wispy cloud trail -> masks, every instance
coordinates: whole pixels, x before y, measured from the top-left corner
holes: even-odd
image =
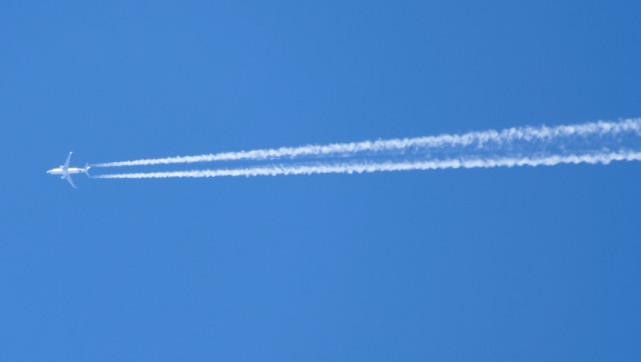
[[[111,174],[96,176],[96,178],[111,179],[181,178],[237,177],[242,176],[250,177],[257,176],[300,175],[339,173],[345,174],[421,170],[469,168],[483,168],[529,166],[552,166],[562,164],[608,164],[614,161],[641,161],[641,151],[622,151],[616,152],[606,152],[594,154],[585,154],[553,155],[542,157],[500,158],[480,158],[393,162],[330,163],[326,164],[321,163],[312,165],[274,165],[229,169],[196,170],[159,172]]]
[[[513,128],[497,131],[472,132],[459,135],[448,135],[313,146],[292,147],[223,153],[207,155],[128,161],[100,164],[104,167],[127,166],[140,166],[215,161],[237,161],[221,166],[198,170],[176,170],[149,172],[137,172],[96,175],[95,178],[110,179],[181,178],[296,175],[339,173],[343,174],[440,169],[511,167],[520,166],[552,166],[562,164],[608,164],[614,161],[641,161],[641,119],[628,119],[617,122],[598,122],[552,127],[531,127]]]
[[[503,149],[510,145],[518,146],[522,144],[537,144],[543,147],[555,146],[557,141],[570,139],[574,141],[584,139],[594,140],[603,137],[615,137],[619,135],[641,135],[641,119],[627,119],[616,122],[602,121],[571,125],[510,128],[502,130],[490,130],[457,134],[445,134],[436,136],[343,143],[338,143],[323,145],[308,145],[297,147],[289,147],[209,154],[123,161],[93,164],[97,167],[140,166],[222,161],[253,161],[302,159],[336,157],[342,158],[383,155],[394,153],[450,153],[454,151],[461,154],[465,150],[482,148],[486,150]]]

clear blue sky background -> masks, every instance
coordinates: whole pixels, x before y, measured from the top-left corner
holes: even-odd
[[[641,116],[641,6],[638,1],[228,1],[163,1],[47,2],[4,1],[0,7],[0,142],[3,167],[0,192],[0,360],[7,361],[444,361],[641,360],[641,188],[641,163],[588,166],[260,178],[130,181],[77,178],[78,190],[43,172],[62,163],[68,151],[75,151],[74,164],[136,158],[420,135],[545,123],[549,125]]]

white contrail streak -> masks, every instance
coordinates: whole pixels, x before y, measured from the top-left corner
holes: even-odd
[[[621,150],[617,152],[607,152],[591,154],[585,154],[553,155],[541,157],[514,157],[456,159],[398,162],[391,161],[375,163],[343,163],[283,166],[276,165],[229,169],[198,170],[138,173],[128,173],[101,175],[95,178],[112,179],[180,178],[232,177],[243,176],[250,177],[257,176],[302,175],[337,173],[345,174],[421,170],[469,168],[483,168],[529,166],[552,166],[562,164],[608,164],[613,161],[641,161],[641,152]]]
[[[369,155],[385,152],[429,152],[433,149],[444,148],[482,148],[503,147],[506,143],[521,142],[542,142],[551,143],[556,139],[589,137],[616,136],[620,134],[632,134],[641,135],[641,119],[627,119],[616,122],[599,121],[572,125],[510,128],[499,131],[493,130],[460,134],[445,134],[436,136],[343,143],[338,143],[323,145],[308,145],[297,147],[286,147],[271,149],[266,149],[187,156],[183,156],[102,163],[92,165],[99,167],[136,166],[223,161],[251,160],[252,161],[288,159],[310,157],[352,157],[360,155]]]

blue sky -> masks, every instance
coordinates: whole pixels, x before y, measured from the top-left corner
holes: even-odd
[[[62,163],[68,151],[73,150],[75,164],[294,145],[414,136],[526,125],[558,124],[641,116],[640,3],[632,1],[438,1],[209,2],[113,1],[99,3],[5,1],[0,7],[0,139],[4,169],[0,196],[0,359],[10,361],[132,361],[289,360],[328,361],[447,360],[451,361],[640,360],[641,323],[640,163],[532,168],[195,180],[91,180],[76,176],[77,190],[43,172]]]

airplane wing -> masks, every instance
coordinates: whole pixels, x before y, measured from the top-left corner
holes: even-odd
[[[69,166],[70,162],[70,157],[71,159],[72,152],[70,152],[63,167],[63,170],[67,170]]]
[[[66,179],[73,188],[77,188],[74,184],[73,182],[70,174],[67,174],[65,178],[66,178]]]

